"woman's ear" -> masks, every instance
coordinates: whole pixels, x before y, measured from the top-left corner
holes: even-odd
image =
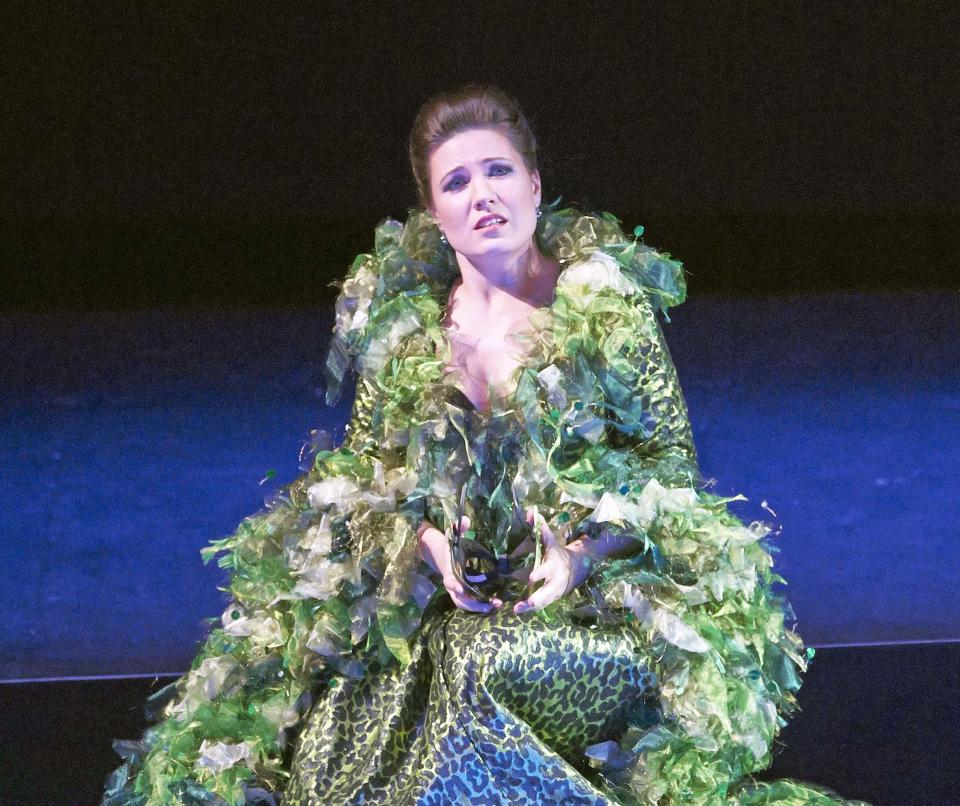
[[[541,202],[541,190],[542,192],[540,175],[538,170],[534,170],[531,174],[531,178],[533,185],[533,195],[536,206],[539,206]]]

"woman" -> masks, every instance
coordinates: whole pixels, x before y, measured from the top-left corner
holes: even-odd
[[[410,156],[424,209],[378,227],[375,254],[359,256],[341,286],[334,338],[328,358],[328,402],[335,400],[347,370],[357,370],[357,397],[344,446],[317,452],[312,467],[270,508],[206,551],[232,570],[230,604],[189,673],[155,698],[166,719],[139,742],[117,745],[128,762],[110,779],[104,803],[279,802],[289,804],[608,803],[829,802],[822,791],[791,782],[743,783],[742,776],[770,765],[770,745],[793,706],[805,660],[800,639],[784,626],[785,603],[769,590],[775,580],[761,525],[743,526],[718,498],[701,491],[686,407],[654,312],[684,300],[681,265],[621,232],[616,218],[542,206],[535,140],[516,102],[496,89],[472,86],[434,98],[421,109],[410,137]]]

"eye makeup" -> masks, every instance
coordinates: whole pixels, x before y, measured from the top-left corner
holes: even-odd
[[[487,177],[502,176],[506,176],[513,172],[513,167],[508,163],[498,162],[490,165],[487,170]],[[458,168],[453,170],[454,175],[441,187],[445,191],[456,190],[463,185],[457,183],[463,180],[462,168]]]

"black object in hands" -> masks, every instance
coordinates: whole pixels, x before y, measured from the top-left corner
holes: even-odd
[[[495,595],[501,592],[510,574],[515,570],[507,556],[499,557],[462,532],[460,526],[465,513],[466,484],[461,490],[458,512],[451,530],[450,543],[451,565],[453,574],[470,596],[480,602],[489,603]]]

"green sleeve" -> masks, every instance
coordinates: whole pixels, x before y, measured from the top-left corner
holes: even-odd
[[[374,391],[368,382],[361,377],[357,377],[356,394],[350,419],[347,425],[345,438],[341,446],[364,456],[373,456],[377,449],[377,444],[374,434],[374,418],[376,410],[376,397]]]
[[[637,393],[644,409],[652,419],[652,433],[645,442],[643,449],[649,464],[656,470],[656,476],[662,483],[683,481],[690,482],[698,479],[699,471],[688,410],[676,370],[661,327],[648,301],[644,299],[641,305],[648,318],[648,328],[639,335],[638,354],[643,357],[639,364]]]

